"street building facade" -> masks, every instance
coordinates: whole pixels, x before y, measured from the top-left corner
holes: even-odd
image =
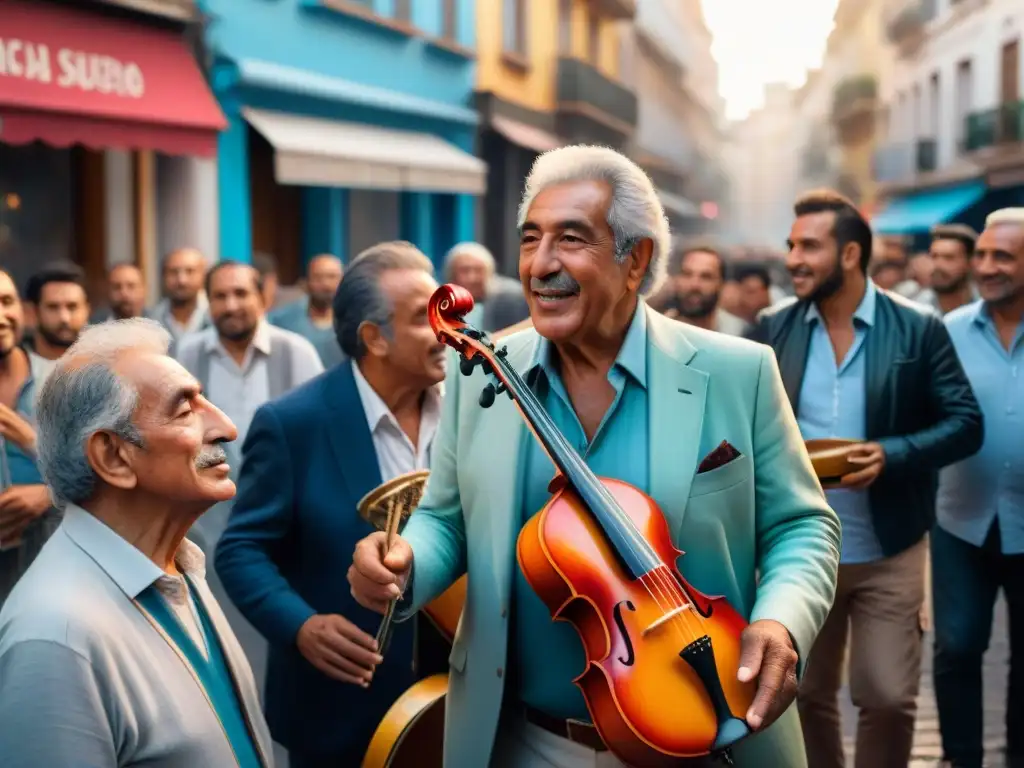
[[[376,242],[401,238],[412,242],[439,264],[450,245],[474,238],[476,197],[486,191],[486,164],[473,154],[478,120],[472,101],[477,12],[472,0],[424,3],[407,0],[282,0],[278,2],[239,3],[232,0],[201,0],[208,19],[206,41],[214,62],[212,84],[229,123],[218,146],[218,189],[221,257],[248,261],[255,250],[276,256],[282,284],[294,282],[310,257],[324,252],[348,259]]]
[[[624,26],[631,24],[638,10],[636,0],[477,0],[478,48],[475,101],[481,117],[479,150],[488,167],[488,194],[481,207],[482,241],[494,255],[500,273],[515,275],[519,252],[516,216],[524,181],[534,160],[540,153],[565,144],[581,142],[601,144],[623,150],[627,148],[637,124],[637,102],[635,92],[620,81],[621,40]]]
[[[1021,37],[1024,32],[1024,6],[1014,0],[904,0],[888,10],[884,32],[897,54],[891,87],[886,96],[889,119],[887,144],[876,153],[875,170],[888,205],[871,222],[878,233],[903,239],[907,249],[920,250],[926,247],[928,230],[937,223],[963,223],[982,230],[985,216],[995,208],[1024,205],[1024,59],[1021,55]]]
[[[21,287],[34,269],[49,261],[72,260],[85,268],[90,294],[97,299],[103,292],[106,269],[121,262],[139,265],[152,292],[157,289],[159,254],[184,245],[215,251],[217,238],[215,156],[218,132],[227,124],[207,85],[199,59],[197,10],[193,0],[119,0],[68,2],[45,0],[5,0],[0,6],[0,261]]]

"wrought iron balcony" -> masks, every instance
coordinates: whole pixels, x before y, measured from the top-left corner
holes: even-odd
[[[637,11],[637,0],[591,0],[601,14],[609,18],[621,20],[631,20],[635,18]]]
[[[999,108],[969,114],[966,120],[965,149],[969,152],[999,145],[1024,142],[1024,100],[1002,104]]]
[[[637,123],[637,97],[633,91],[605,76],[590,64],[574,58],[560,58],[558,62],[557,81],[557,112],[558,134],[571,141],[602,142],[621,147],[634,130]]]
[[[931,172],[937,170],[937,143],[935,139],[919,139],[916,144],[916,168],[917,172],[922,173]]]
[[[912,38],[919,36],[923,31],[924,26],[937,15],[937,0],[912,0],[904,3],[902,7],[895,13],[886,18],[886,34],[890,42],[897,44],[901,44]]]

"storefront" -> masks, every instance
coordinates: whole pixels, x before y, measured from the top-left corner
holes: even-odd
[[[0,261],[21,284],[34,267],[51,259],[71,259],[85,267],[92,294],[99,294],[106,269],[114,263],[139,263],[155,293],[159,253],[189,244],[210,251],[216,247],[216,218],[208,215],[216,196],[215,154],[218,134],[227,124],[184,38],[185,25],[95,4],[88,7],[40,0],[3,0],[0,4]]]
[[[208,0],[202,5],[213,21],[207,29],[207,45],[216,57],[213,85],[230,125],[219,142],[220,252],[226,257],[248,260],[254,250],[275,254],[285,285],[299,277],[308,258],[324,251],[347,259],[377,241],[400,238],[412,241],[437,263],[452,244],[475,236],[475,200],[486,188],[486,164],[473,154],[477,115],[470,105],[474,33],[472,0],[444,4],[443,14],[434,3],[397,3],[386,15],[356,3],[311,0],[301,3],[239,3],[228,0]]]

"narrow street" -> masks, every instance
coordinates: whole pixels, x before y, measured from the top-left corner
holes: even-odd
[[[1008,642],[1006,608],[1005,602],[1001,598],[996,609],[996,615],[990,648],[985,658],[984,675],[985,727],[987,759],[986,768],[1003,768],[1002,751],[1005,743],[1004,724],[1006,683],[1008,675]],[[941,740],[932,683],[932,635],[929,631],[925,636],[924,658],[914,748],[910,768],[931,768],[938,765],[942,757]],[[845,741],[849,760],[848,765],[852,766],[856,721],[856,713],[849,698],[848,689],[841,692]]]

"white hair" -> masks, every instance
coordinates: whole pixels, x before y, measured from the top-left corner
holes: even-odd
[[[144,318],[131,318],[87,327],[59,360],[41,388],[37,404],[37,454],[40,471],[57,508],[64,509],[68,503],[81,504],[95,492],[97,477],[88,460],[85,449],[88,438],[97,431],[109,431],[136,445],[142,445],[142,438],[132,420],[140,397],[138,391],[116,373],[113,366],[119,357],[130,351],[148,351],[158,354],[167,354],[171,336],[158,322]]]
[[[483,244],[468,241],[456,244],[446,254],[443,264],[443,273],[446,280],[451,280],[454,260],[460,256],[468,256],[476,259],[485,265],[490,275],[496,271],[496,262],[491,252]]]
[[[1024,207],[1018,207],[1014,208],[1005,208],[992,212],[987,218],[985,224],[986,228],[1002,224],[1011,224],[1024,226]]]
[[[518,226],[522,228],[534,200],[539,193],[553,185],[579,181],[603,181],[611,186],[612,200],[607,213],[607,222],[614,235],[616,260],[623,262],[639,240],[650,239],[653,243],[652,256],[640,288],[641,295],[648,296],[656,292],[665,279],[671,244],[670,226],[652,181],[640,167],[623,155],[607,147],[584,145],[574,145],[548,151],[536,159],[527,178],[518,216]]]

